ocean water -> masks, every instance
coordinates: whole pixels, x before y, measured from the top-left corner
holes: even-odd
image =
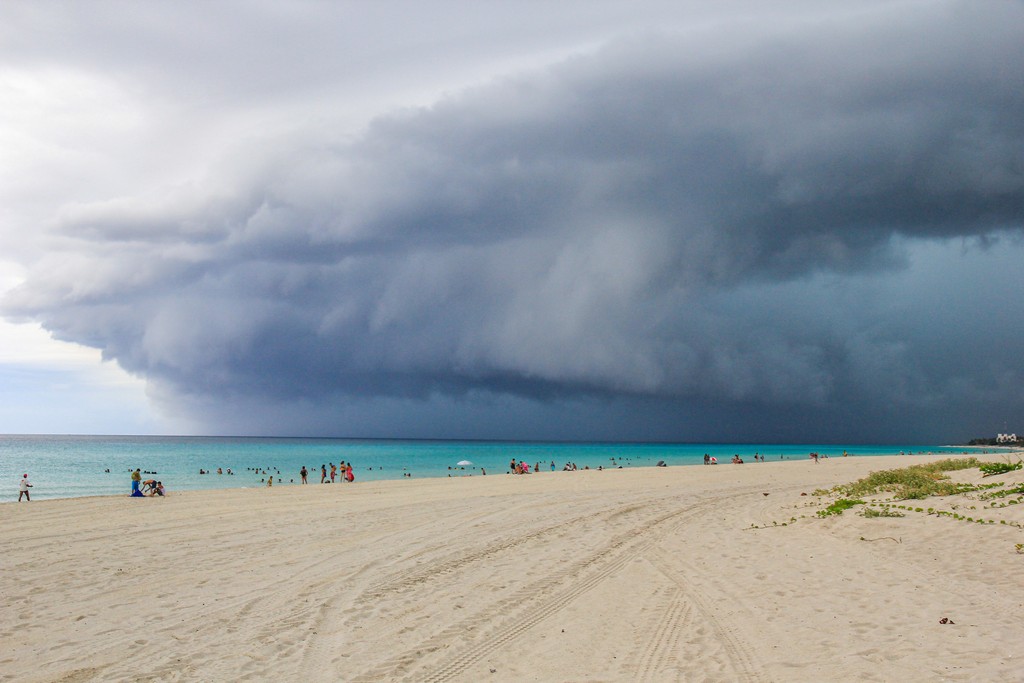
[[[103,495],[127,495],[130,491],[130,472],[140,467],[144,479],[160,479],[168,491],[263,486],[268,473],[274,476],[274,486],[298,485],[301,466],[308,468],[310,484],[320,485],[320,466],[343,461],[353,463],[357,483],[369,480],[456,476],[505,475],[511,458],[541,465],[542,472],[549,472],[552,460],[559,471],[569,461],[580,467],[650,467],[662,460],[671,466],[700,465],[706,453],[718,458],[719,463],[728,464],[735,453],[752,465],[755,452],[764,455],[767,461],[806,459],[811,451],[839,458],[845,450],[850,456],[865,457],[906,453],[961,453],[972,449],[923,445],[843,445],[588,443],[380,440],[293,438],[63,436],[0,435],[0,501],[17,500],[18,478],[29,473],[32,499],[43,499]],[[472,465],[458,466],[459,461],[470,461]]]

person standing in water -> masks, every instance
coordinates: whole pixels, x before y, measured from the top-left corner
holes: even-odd
[[[300,471],[301,483],[303,484],[307,484],[308,469],[303,465]]]

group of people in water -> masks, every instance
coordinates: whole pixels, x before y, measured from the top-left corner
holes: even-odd
[[[165,496],[165,491],[162,482],[151,479],[143,480],[141,469],[135,469],[131,476],[132,488],[131,497],[156,496]],[[352,464],[342,461],[338,466],[333,463],[326,465],[321,465],[321,483],[334,483],[340,475],[340,481],[349,483],[354,482],[355,478]],[[273,487],[275,474],[280,479],[280,470],[268,468],[247,468],[257,474],[267,475],[259,480],[268,487]],[[301,484],[308,484],[309,471],[303,465],[299,473]],[[218,467],[215,473],[233,475],[231,468],[225,469]],[[212,470],[200,468],[199,475],[211,474]],[[295,483],[293,478],[290,483]]]
[[[744,464],[744,460],[739,454],[735,454],[731,460],[732,464]],[[765,460],[764,456],[757,453],[755,453],[753,457],[755,462],[764,462]],[[717,464],[717,460],[715,458],[711,458],[711,463],[708,462],[708,456],[706,453],[705,458],[705,464]]]
[[[515,474],[530,474],[531,472],[531,466],[526,462],[522,460],[517,461],[515,458],[511,458],[509,465],[509,472]],[[540,462],[536,462],[532,469],[533,472],[539,472],[542,466]],[[550,470],[555,471],[556,467],[553,459],[550,463]],[[567,462],[566,468],[568,471],[569,465]],[[575,470],[575,465],[571,468]]]
[[[509,464],[509,472],[513,474],[530,474],[531,472],[540,472],[543,463],[537,462],[531,467],[527,462],[513,458]],[[590,470],[589,464],[580,469],[575,462],[566,462],[562,469],[564,471]],[[612,457],[609,469],[613,468],[622,469],[622,465],[617,463]],[[556,471],[556,464],[552,459],[549,466],[551,472]],[[600,470],[606,469],[602,465],[598,465],[595,469]]]
[[[339,482],[354,483],[355,477],[352,462],[341,461],[336,466],[334,463],[322,464],[320,468],[320,484]],[[137,469],[132,472],[132,497],[155,496],[165,496],[165,490],[162,482],[152,479],[143,480],[141,470]],[[524,460],[512,458],[509,463],[509,474],[527,474],[540,471],[543,463],[537,462],[532,466]],[[266,476],[259,481],[272,488],[276,476],[281,481],[280,470],[276,468],[247,468],[257,474]],[[300,483],[304,485],[309,483],[310,471],[303,465],[299,471]],[[705,465],[715,465],[718,461],[716,457],[706,453],[703,459]],[[576,471],[580,469],[575,462],[566,462],[561,471]],[[217,467],[216,474],[234,475],[233,469]],[[745,460],[737,453],[730,461],[734,464],[743,464]],[[815,461],[829,456],[811,452],[810,457]],[[610,468],[622,469],[622,465],[611,458]],[[766,457],[756,452],[753,459],[764,463]],[[23,495],[28,499],[27,477],[25,477]],[[201,475],[212,474],[212,470],[202,468],[198,471]],[[556,469],[556,465],[553,459],[548,466],[553,473]],[[658,461],[657,466],[661,467],[668,466],[663,461]],[[411,477],[411,473],[403,473],[403,477]],[[585,465],[582,470],[590,470],[589,465]],[[597,470],[605,469],[602,465],[598,465]],[[481,468],[481,474],[486,474],[485,469]],[[293,478],[289,483],[296,483]]]
[[[717,457],[705,453],[703,457],[703,465],[715,465],[719,463]],[[738,454],[734,454],[731,460],[731,464],[744,464],[743,458]],[[765,456],[756,452],[753,457],[755,462],[765,462]],[[812,452],[811,457],[817,461],[817,454]],[[780,459],[784,459],[785,455],[780,455]],[[844,450],[844,457],[846,454]],[[828,457],[827,455],[821,457]]]
[[[352,463],[341,461],[337,466],[333,463],[329,463],[330,470],[328,474],[328,465],[321,464],[321,476],[320,483],[335,483],[339,475],[342,482],[351,483],[355,481],[354,471]],[[303,465],[299,472],[300,476],[301,484],[308,484],[309,470]]]

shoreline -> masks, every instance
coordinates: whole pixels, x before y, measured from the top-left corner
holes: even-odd
[[[186,466],[168,459],[165,453],[150,460],[145,452],[131,459],[131,467],[85,459],[66,462],[47,458],[41,450],[37,463],[30,454],[21,454],[19,459],[1,467],[7,478],[20,477],[20,473],[27,471],[34,486],[33,501],[127,495],[131,488],[127,473],[145,462],[143,477],[161,480],[170,493],[192,490],[222,491],[237,488],[260,488],[266,485],[263,475],[274,474],[276,487],[298,486],[298,463],[311,459],[327,461],[332,456],[322,453],[298,460],[295,453],[287,454],[291,459],[278,460],[271,454],[262,454],[249,459],[265,461],[259,468],[237,461],[226,467],[229,473],[218,475],[215,471],[217,465],[201,462],[205,460],[217,461],[217,454],[201,459]],[[467,455],[476,462],[468,467],[453,466],[431,454],[432,462],[423,462],[422,454],[406,453],[388,461],[361,458],[358,454],[342,454],[355,460],[356,484],[371,481],[480,476],[483,469],[490,471],[489,477],[506,474],[509,455],[519,455],[532,464],[542,463],[542,473],[548,473],[547,461],[557,460],[556,471],[562,471],[563,460],[577,462],[581,471],[587,463],[594,469],[603,464],[606,469],[652,467],[660,459],[665,459],[670,467],[686,467],[701,464],[695,452],[661,451],[656,453],[607,450],[597,455],[585,448],[581,450],[568,450],[525,453],[502,452],[499,459],[466,452],[449,453],[447,460],[464,459]],[[801,461],[807,459],[807,452],[783,453],[783,459],[769,457],[761,463],[753,462],[751,453],[740,450],[739,454],[754,466],[783,461]],[[928,450],[906,451],[900,457],[915,457],[927,455],[958,455],[966,453],[958,447],[932,447]],[[896,456],[897,452],[875,451],[875,446],[849,445],[851,458]],[[720,465],[728,465],[735,448],[716,451]],[[310,485],[317,485],[317,467],[310,469]],[[980,448],[965,452],[983,456],[986,451]],[[16,502],[16,498],[5,498],[0,504]],[[841,457],[839,451],[831,451],[833,460]],[[198,476],[193,466],[208,471]],[[825,457],[831,452],[820,450]],[[773,451],[761,448],[767,454]]]
[[[0,656],[0,680],[134,680],[139,678],[190,680],[688,680],[1008,680],[1024,676],[1024,660],[1014,661],[1024,630],[1016,616],[1024,599],[1014,544],[1024,542],[1021,528],[998,524],[973,524],[921,513],[893,519],[866,519],[852,511],[822,520],[814,490],[852,481],[870,472],[954,457],[953,455],[862,457],[776,461],[775,466],[644,468],[363,482],[340,493],[325,485],[183,491],[146,506],[124,496],[52,499],[2,510],[9,523],[0,526],[6,564],[0,586],[10,605],[0,618],[6,653]],[[1024,504],[984,511],[985,516],[1024,523]],[[952,473],[953,479],[983,483],[977,469]],[[1024,484],[1020,470],[998,478]]]

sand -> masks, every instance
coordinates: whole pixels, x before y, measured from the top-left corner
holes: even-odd
[[[983,511],[984,502],[960,498],[911,503],[996,520],[986,525],[909,511],[904,518],[865,519],[854,510],[822,520],[814,514],[823,504],[806,493],[885,469],[939,458],[910,456],[576,472],[172,493],[167,499],[94,498],[1,504],[0,680],[33,681],[675,681],[1007,681],[1024,679],[1024,555],[1015,552],[1024,530],[998,521],[1024,523],[1024,504]],[[1022,483],[1021,471],[986,479]],[[953,474],[961,480],[981,481],[974,469]]]

